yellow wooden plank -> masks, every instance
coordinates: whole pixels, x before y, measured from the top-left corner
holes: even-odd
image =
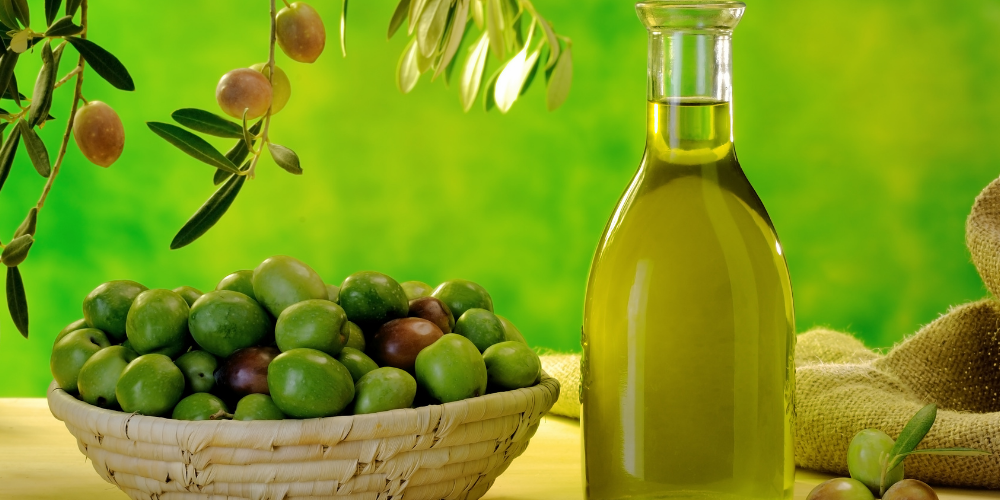
[[[43,398],[33,399],[0,399],[0,500],[123,500],[128,498],[116,488],[101,479],[77,448],[76,442],[61,422],[52,417]],[[583,496],[581,475],[579,426],[576,421],[555,417],[545,417],[527,449],[497,480],[484,499],[489,500],[581,500]],[[950,488],[935,488],[941,500],[1000,499],[1000,491],[966,490]],[[797,474],[795,500],[803,500],[815,485],[832,476],[801,470]]]

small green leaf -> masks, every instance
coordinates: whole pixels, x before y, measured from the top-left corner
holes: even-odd
[[[13,0],[12,4],[14,17],[22,23],[26,27],[30,26],[30,13],[27,2],[26,0]]]
[[[922,449],[912,451],[905,455],[932,455],[955,456],[982,456],[991,455],[992,453],[988,451],[970,448],[937,448],[935,449]]]
[[[432,57],[437,49],[439,41],[443,35],[451,2],[448,0],[427,0],[426,5],[418,21],[416,36],[417,43],[421,54],[426,58]]]
[[[21,101],[25,97],[18,90],[18,86],[17,81],[16,74],[12,74],[10,80],[8,88],[10,92],[11,96],[15,103],[19,107],[23,107]]]
[[[25,234],[15,238],[5,247],[0,255],[0,260],[6,267],[15,267],[22,263],[26,258],[30,249],[34,242],[33,236],[29,234]]]
[[[495,93],[496,95],[496,83],[498,78],[505,66],[501,66],[495,71],[487,81],[484,92],[483,99],[484,110],[488,112],[496,106]]]
[[[300,162],[298,156],[289,148],[274,143],[268,142],[268,149],[274,162],[279,166],[290,173],[297,175],[301,175],[303,171],[300,166]]]
[[[560,47],[558,39],[551,25],[547,20],[540,16],[530,0],[521,0],[522,6],[532,15],[542,28],[545,34],[547,44],[550,50],[548,59],[545,65],[545,69],[549,69],[556,64],[560,54]]]
[[[75,15],[83,0],[66,0],[66,7],[65,14],[71,16]]]
[[[77,35],[83,31],[83,27],[73,23],[73,16],[66,15],[62,17],[54,22],[46,31],[45,34],[48,37],[56,37]]]
[[[567,46],[561,53],[558,60],[548,78],[547,97],[547,106],[549,111],[553,111],[562,105],[568,96],[572,80],[572,59],[571,46]]]
[[[447,37],[445,46],[432,80],[444,72],[450,66],[451,62],[458,50],[464,37],[466,30],[468,16],[469,0],[457,0],[456,7]]]
[[[935,404],[930,404],[925,406],[916,413],[904,427],[897,438],[893,447],[888,454],[890,457],[908,453],[916,449],[916,447],[929,431],[933,425],[936,418],[937,408]]]
[[[17,92],[10,88],[11,81],[13,80],[13,72],[20,54],[8,48],[4,54],[0,58],[0,90],[9,91],[12,98],[17,96]]]
[[[11,267],[7,269],[6,284],[6,292],[9,312],[14,323],[17,328],[24,337],[28,339],[28,310],[23,281],[17,267]]]
[[[234,165],[243,163],[249,154],[249,149],[246,144],[245,139],[241,138],[225,155]],[[214,176],[214,184],[219,185],[233,174],[222,169],[217,169]],[[259,133],[262,126],[263,119],[261,119],[250,128],[250,132],[253,136]]]
[[[179,149],[198,160],[221,169],[234,173],[238,173],[236,166],[204,139],[180,127],[170,124],[158,122],[147,122],[148,127],[155,133]]]
[[[32,207],[24,220],[17,229],[14,234],[14,238],[24,235],[34,235],[36,230],[37,222],[37,215],[38,211],[37,207]]]
[[[418,63],[417,58],[419,52],[415,39],[412,39],[404,50],[397,66],[397,86],[401,92],[405,94],[411,91],[415,86],[418,81],[421,74]]]
[[[347,56],[346,49],[346,26],[347,20],[348,6],[349,0],[342,0],[342,8],[340,22],[340,41],[342,52],[342,56],[345,57]]]
[[[41,56],[43,63],[42,67],[36,79],[32,97],[32,101],[28,116],[28,125],[32,127],[42,122],[42,118],[46,117],[51,106],[53,88],[56,81],[58,66],[51,49],[50,43],[46,41],[41,50]]]
[[[250,109],[246,108],[243,113],[241,130],[243,139],[245,144],[247,145],[248,151],[252,148],[254,141],[253,135],[249,132],[247,124],[247,114]]]
[[[400,0],[395,9],[390,20],[387,37],[387,39],[391,39],[402,24],[408,13],[411,1],[412,0]]]
[[[483,32],[480,36],[479,40],[469,49],[469,54],[463,67],[459,83],[460,97],[464,111],[468,112],[472,107],[480,89],[489,51],[489,36],[488,32]]]
[[[528,47],[526,46],[517,53],[505,66],[497,78],[495,86],[495,101],[501,113],[506,113],[521,94],[528,76],[537,63],[540,53],[540,49],[536,49],[530,55],[526,52]]]
[[[72,36],[66,38],[91,66],[95,72],[113,86],[121,90],[130,91],[136,90],[132,78],[126,69],[116,57],[90,40]]]
[[[0,148],[0,188],[1,190],[10,172],[13,161],[15,157],[20,138],[20,127],[14,127]]]
[[[207,111],[195,108],[182,108],[173,112],[171,116],[175,121],[182,125],[195,131],[215,136],[227,138],[243,138],[243,131],[240,125],[225,118]]]
[[[48,178],[51,172],[51,167],[50,158],[44,143],[31,126],[30,127],[24,119],[18,120],[18,126],[31,162],[38,173],[44,178]]]
[[[61,0],[45,0],[45,8],[46,24],[51,25],[58,15],[59,10],[61,5]]]
[[[416,27],[418,21],[423,11],[428,0],[412,0],[410,4],[408,15],[408,34],[412,35]]]
[[[12,0],[2,0],[0,3],[0,22],[9,29],[4,31],[21,29],[16,21],[14,14],[13,4]]]
[[[246,179],[246,175],[234,175],[227,180],[195,213],[184,225],[171,242],[170,249],[177,249],[189,244],[207,232],[210,228],[216,224],[229,208],[240,191]]]
[[[545,59],[540,55],[543,53],[540,46],[536,51],[538,55],[535,59],[534,65],[532,64],[526,77],[523,86],[521,90],[521,96],[525,93],[533,82],[536,75],[538,71],[539,66],[541,66],[541,61]]]
[[[485,23],[485,8],[483,4],[484,0],[472,0],[471,8],[472,12],[472,17],[476,26],[479,30],[483,30]]]
[[[503,35],[505,28],[501,0],[485,0],[487,13],[486,19],[487,31],[489,34],[489,43],[494,55],[500,60],[504,60],[506,55],[505,46]]]

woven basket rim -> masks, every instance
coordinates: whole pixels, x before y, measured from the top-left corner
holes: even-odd
[[[375,419],[392,418],[409,411],[415,415],[419,412],[454,410],[468,405],[472,402],[482,402],[504,398],[506,394],[522,391],[532,392],[554,390],[553,405],[560,389],[559,381],[542,371],[540,381],[535,385],[525,388],[491,393],[480,396],[447,403],[358,415],[345,415],[304,419],[286,418],[282,420],[255,420],[251,421],[217,420],[194,421],[178,420],[165,417],[143,415],[101,408],[82,401],[59,387],[53,379],[47,391],[47,404],[54,417],[61,421],[79,421],[84,415],[88,417],[96,415],[105,414],[112,418],[116,418],[130,425],[139,425],[157,423],[161,425],[210,426],[220,427],[234,425],[247,426],[249,430],[255,428],[271,428],[285,424],[289,426],[300,425],[305,422],[347,422],[362,419]],[[66,411],[57,411],[54,407],[65,407]]]

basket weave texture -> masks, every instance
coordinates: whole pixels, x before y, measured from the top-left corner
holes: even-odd
[[[541,417],[558,400],[559,382],[544,373],[540,384],[533,387],[497,393],[450,403],[364,415],[298,420],[264,421],[182,421],[104,410],[81,401],[52,384],[48,391],[48,404],[53,415],[64,422],[98,473],[136,500],[283,500],[333,498],[340,500],[385,500],[476,499],[485,494],[494,481],[525,448],[540,424]]]

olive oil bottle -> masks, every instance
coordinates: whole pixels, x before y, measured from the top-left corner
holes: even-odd
[[[740,2],[693,3],[672,1],[638,3],[637,11],[649,30],[647,141],[642,163],[611,217],[594,258],[587,288],[583,334],[582,417],[586,498],[593,500],[672,498],[725,499],[791,499],[794,469],[792,452],[794,323],[791,288],[784,256],[772,222],[736,159],[731,124],[731,33],[746,7]]]

